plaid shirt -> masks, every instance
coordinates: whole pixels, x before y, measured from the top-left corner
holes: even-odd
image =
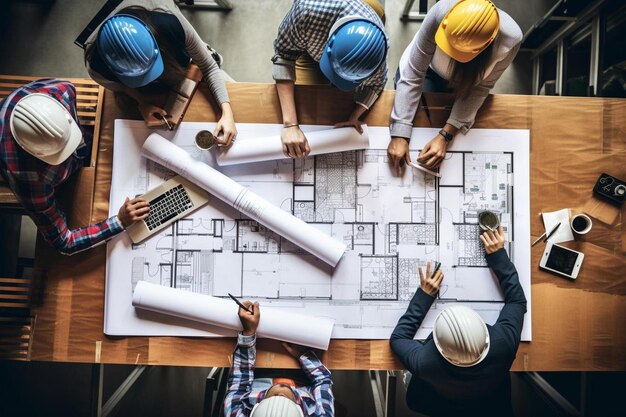
[[[360,16],[373,22],[383,28],[383,23],[373,9],[361,0],[294,0],[293,4],[280,25],[277,37],[274,41],[273,74],[274,80],[288,80],[295,81],[295,60],[306,51],[316,62],[320,61],[328,40],[330,30],[335,22],[340,18],[353,15]],[[385,61],[372,75],[358,86],[355,91],[355,101],[368,109],[372,106],[382,91],[387,80],[387,65]]]
[[[94,225],[72,230],[68,228],[65,215],[60,208],[55,195],[58,187],[64,182],[77,170],[83,166],[83,160],[88,156],[92,137],[84,137],[77,149],[67,160],[56,166],[49,165],[24,151],[13,138],[10,127],[10,118],[13,110],[20,99],[32,93],[46,94],[58,100],[70,113],[76,122],[78,120],[75,106],[76,90],[70,82],[51,79],[43,79],[28,84],[14,91],[0,103],[0,172],[36,225],[46,241],[65,254],[71,254],[91,247],[124,230],[116,216]]]
[[[249,416],[254,406],[265,398],[267,390],[261,392],[255,396],[251,395],[256,357],[256,336],[244,336],[239,333],[238,344],[234,353],[233,363],[227,382],[227,390],[224,402],[224,416],[229,417],[236,417]],[[334,397],[332,391],[332,384],[331,373],[321,362],[311,350],[298,358],[302,369],[312,382],[309,386],[293,388],[297,403],[302,407],[305,416],[334,416]]]

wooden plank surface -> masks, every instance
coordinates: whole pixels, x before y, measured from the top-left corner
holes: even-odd
[[[626,312],[626,239],[621,211],[610,206],[603,211],[611,225],[596,221],[589,235],[567,245],[586,252],[585,262],[577,281],[562,279],[539,270],[540,244],[533,248],[531,264],[532,278],[533,342],[520,344],[513,370],[626,370],[626,332],[622,331]],[[489,97],[478,115],[475,127],[531,129],[531,201],[530,214],[532,239],[544,232],[538,213],[565,207],[582,208],[591,198],[591,189],[601,171],[626,179],[626,100],[609,99],[498,95]],[[156,337],[111,338],[102,333],[106,249],[102,247],[65,259],[46,248],[40,251],[38,260],[47,267],[47,291],[43,306],[39,307],[31,357],[36,360],[204,366],[229,366],[235,339],[215,339]],[[331,369],[400,369],[401,365],[392,354],[386,340],[333,340],[322,358]],[[139,118],[136,109],[120,109],[111,93],[107,91],[104,101],[92,222],[107,218],[111,171],[113,124],[115,118]],[[274,84],[227,84],[236,122],[280,123],[280,108]],[[329,87],[297,86],[296,97],[300,123],[329,124],[345,119],[352,109],[351,95],[340,93]],[[447,95],[429,94],[430,123],[421,108],[416,116],[415,126],[441,126],[447,117],[452,99]],[[257,367],[296,367],[277,342],[261,340],[258,347]],[[185,117],[186,121],[216,121],[215,104],[204,86],[196,95]],[[366,118],[368,125],[387,126],[394,92],[386,90]]]

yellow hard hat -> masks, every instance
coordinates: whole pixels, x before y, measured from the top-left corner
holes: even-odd
[[[499,32],[499,15],[496,7],[490,0],[459,0],[448,12],[439,26],[435,36],[435,41],[438,47],[449,56],[459,62],[464,63],[470,61],[491,44]]]

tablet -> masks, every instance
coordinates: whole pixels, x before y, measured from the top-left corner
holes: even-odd
[[[549,243],[546,247],[540,261],[540,266],[541,268],[565,277],[572,279],[576,279],[583,261],[584,254],[580,252],[555,244]]]

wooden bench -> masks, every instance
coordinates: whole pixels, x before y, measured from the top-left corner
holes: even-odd
[[[72,82],[76,89],[77,113],[81,126],[93,126],[93,139],[91,155],[89,166],[95,167],[98,147],[104,88],[92,80],[79,78],[59,78]],[[0,75],[0,101],[16,89],[42,77],[21,76],[13,75]],[[0,175],[0,208],[14,208],[19,206],[17,199]]]

